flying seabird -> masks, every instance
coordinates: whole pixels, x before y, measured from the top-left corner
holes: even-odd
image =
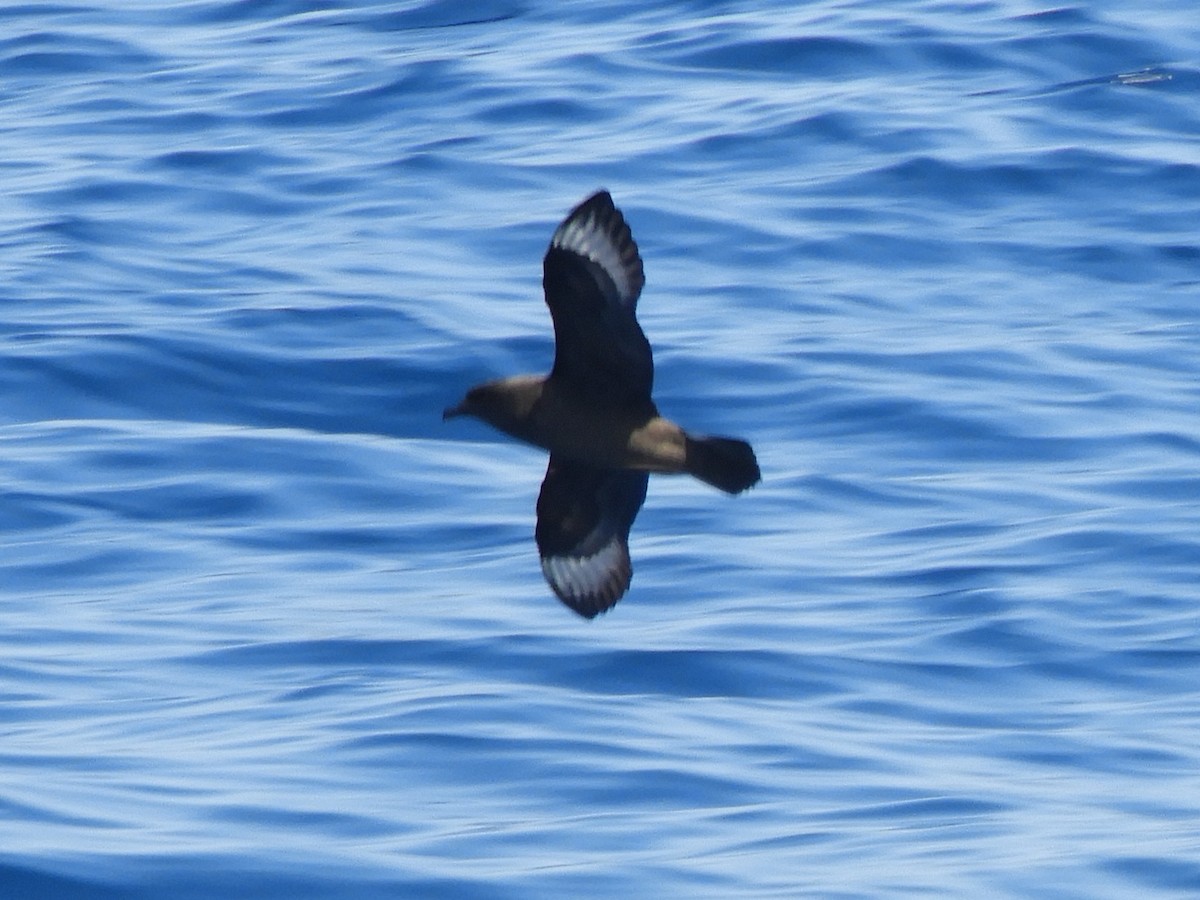
[[[627,223],[607,191],[601,190],[574,208],[554,232],[543,262],[545,300],[552,316],[556,345],[554,364],[548,376],[522,375],[491,381],[471,388],[460,403],[445,410],[443,419],[470,414],[511,436],[549,451],[549,462],[537,504],[536,540],[546,581],[563,603],[587,619],[611,608],[627,591],[633,573],[626,541],[645,498],[649,473],[686,473],[733,495],[759,482],[760,471],[751,445],[740,439],[691,435],[660,415],[651,397],[653,366],[651,348],[634,314],[644,282],[643,264]]]

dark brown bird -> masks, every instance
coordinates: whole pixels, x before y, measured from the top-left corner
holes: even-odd
[[[607,191],[601,190],[576,207],[555,231],[544,259],[543,291],[554,323],[556,356],[549,376],[522,375],[484,383],[470,389],[461,403],[444,411],[444,418],[471,415],[514,437],[551,452],[537,505],[536,539],[545,578],[559,599],[582,616],[590,618],[611,608],[626,592],[633,574],[626,541],[646,494],[648,473],[686,473],[733,495],[760,481],[760,471],[750,444],[734,438],[693,436],[660,415],[651,397],[653,366],[651,348],[636,319],[636,304],[644,283],[643,264],[629,228]]]

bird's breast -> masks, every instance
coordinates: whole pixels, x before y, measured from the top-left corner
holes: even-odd
[[[682,470],[685,458],[685,436],[680,428],[658,415],[652,402],[627,407],[592,403],[585,397],[548,385],[532,415],[536,443],[557,454],[604,468],[624,468],[660,472],[677,472]]]

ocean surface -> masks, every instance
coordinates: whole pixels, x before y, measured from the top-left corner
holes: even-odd
[[[0,897],[7,898],[836,898],[1194,898],[1200,895],[1200,18],[1192,1],[1055,5],[1023,0],[595,3],[64,0],[0,6]],[[641,247],[648,279],[639,314],[656,353],[658,405],[690,429],[751,439],[763,468],[762,485],[733,499],[689,479],[656,477],[632,535],[633,589],[611,613],[588,623],[558,604],[542,580],[531,533],[545,456],[441,410],[481,379],[547,368],[554,348],[540,289],[542,252],[561,216],[599,186],[611,190]]]

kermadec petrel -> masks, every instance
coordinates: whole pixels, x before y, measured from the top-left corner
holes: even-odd
[[[544,259],[543,289],[554,325],[557,352],[548,376],[523,375],[487,382],[470,389],[461,403],[446,410],[443,418],[471,415],[514,437],[549,451],[550,459],[537,504],[536,541],[545,578],[562,603],[589,619],[611,608],[627,591],[632,574],[627,542],[631,526],[645,499],[648,473],[687,473],[730,494],[740,493],[761,480],[752,446],[740,439],[691,435],[660,415],[651,397],[653,366],[651,348],[634,315],[644,281],[643,264],[629,228],[607,191],[601,190],[573,209],[554,233]]]

